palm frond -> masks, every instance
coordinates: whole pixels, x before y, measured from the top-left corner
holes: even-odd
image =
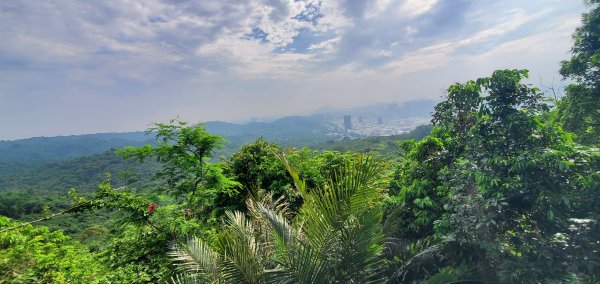
[[[278,157],[278,158],[284,165],[286,169],[292,178],[295,186],[299,190],[302,195],[305,195],[307,192],[306,185],[306,181],[300,178],[300,176],[298,172],[292,167],[287,159],[283,153],[279,153],[275,155]]]
[[[384,246],[384,236],[382,226],[383,210],[381,204],[384,195],[382,179],[383,165],[361,156],[353,162],[343,165],[323,187],[307,189],[306,184],[287,162],[282,155],[282,159],[300,192],[304,202],[299,213],[292,222],[287,215],[287,204],[281,200],[273,200],[271,195],[255,196],[247,201],[249,218],[243,212],[227,212],[225,220],[225,228],[219,235],[216,248],[217,254],[200,242],[194,246],[190,245],[177,251],[176,258],[190,267],[210,275],[213,282],[230,283],[368,283],[381,282],[382,254]]]
[[[209,246],[196,237],[192,237],[183,244],[173,244],[169,253],[173,260],[180,264],[185,265],[190,273],[203,273],[215,282],[221,277],[217,262],[218,264],[219,255],[212,250]]]
[[[262,261],[261,253],[264,253],[260,245],[255,236],[254,225],[242,212],[228,212],[226,216],[228,228],[223,232],[218,241],[218,244],[221,250],[222,258],[220,264],[222,274],[227,283],[261,283],[265,268]]]
[[[323,257],[321,253],[312,249],[310,246],[298,241],[295,246],[288,246],[283,250],[282,259],[278,268],[267,271],[267,278],[270,283],[328,283],[327,279],[330,279],[331,271],[327,271]]]
[[[255,208],[256,212],[260,214],[269,224],[275,234],[283,243],[292,245],[291,244],[296,240],[296,236],[292,228],[292,227],[282,213],[281,213],[269,208],[266,208],[262,203],[257,203]]]
[[[302,223],[302,232],[305,236],[306,242],[302,244],[306,249],[302,251],[298,249],[292,257],[308,252],[315,256],[331,281],[352,282],[363,282],[380,280],[377,276],[382,263],[379,257],[383,249],[383,235],[381,221],[383,214],[380,202],[383,197],[383,185],[380,181],[383,173],[383,165],[361,156],[357,160],[341,167],[324,187],[312,189],[310,191],[302,190],[304,202],[296,221]],[[287,261],[299,261],[294,258]]]
[[[441,253],[441,247],[437,244],[430,245],[428,240],[424,240],[410,243],[404,248],[405,252],[404,257],[405,259],[402,264],[391,277],[391,280],[395,282],[405,282],[412,275],[426,275],[430,276],[441,268],[438,266],[439,261],[443,259],[443,255]]]
[[[172,277],[171,278],[171,283],[174,284],[200,284],[211,283],[193,273],[183,273],[181,274],[177,274]]]

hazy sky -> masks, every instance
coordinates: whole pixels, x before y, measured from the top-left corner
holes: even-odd
[[[144,130],[151,122],[161,122],[177,116],[185,120],[240,120],[250,118],[305,113],[326,105],[349,106],[425,98],[437,99],[450,84],[491,74],[494,69],[525,68],[531,70],[532,82],[560,85],[559,62],[568,57],[572,33],[586,8],[581,0],[392,0],[254,1],[115,0],[93,1],[56,0],[48,1],[5,0],[0,3],[0,139],[116,131]]]

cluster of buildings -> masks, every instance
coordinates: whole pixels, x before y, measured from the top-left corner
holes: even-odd
[[[355,136],[359,137],[372,136],[388,136],[400,134],[408,132],[416,128],[417,126],[430,123],[430,117],[418,117],[400,118],[384,120],[382,117],[362,117],[364,116],[353,117],[352,115],[346,114],[340,119],[333,120],[333,123],[337,126],[336,133],[331,133],[331,135],[340,135],[340,130],[346,136]]]

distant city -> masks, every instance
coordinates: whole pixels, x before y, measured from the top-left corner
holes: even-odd
[[[387,136],[396,135],[408,132],[414,129],[418,126],[430,123],[430,117],[416,117],[389,119],[385,119],[381,117],[367,117],[359,116],[345,115],[342,117],[330,120],[331,124],[329,127],[330,132],[326,135],[333,137],[337,137],[341,136],[352,137],[383,136]]]
[[[341,138],[346,137],[355,138],[373,136],[387,136],[396,135],[408,132],[416,128],[417,126],[430,123],[431,116],[430,115],[436,102],[429,100],[418,100],[401,103],[395,103],[379,104],[367,106],[344,109],[322,109],[318,116],[320,116],[328,129],[327,135],[333,138]]]

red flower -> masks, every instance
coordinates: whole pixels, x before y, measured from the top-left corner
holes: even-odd
[[[149,215],[153,214],[154,208],[155,208],[159,205],[155,203],[154,203],[149,206],[148,207],[148,213]]]

